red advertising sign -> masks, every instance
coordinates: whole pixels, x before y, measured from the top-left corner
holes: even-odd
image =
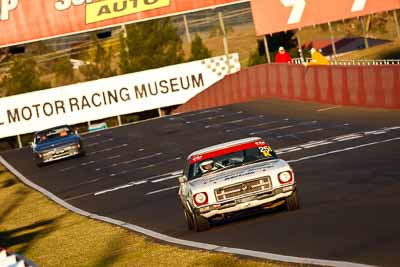
[[[400,0],[252,0],[251,4],[257,35],[263,35],[281,31],[299,28],[306,26],[315,25],[337,20],[390,10],[396,9],[400,8]]]
[[[218,6],[241,2],[245,2],[250,0],[39,0],[0,0],[0,47],[13,45],[26,42],[93,30],[152,18],[167,16]]]

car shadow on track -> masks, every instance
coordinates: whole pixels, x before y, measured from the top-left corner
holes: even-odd
[[[246,221],[248,221],[265,216],[270,216],[284,212],[288,212],[286,209],[285,204],[272,208],[265,209],[259,208],[250,209],[242,212],[233,214],[234,215],[227,216],[221,219],[214,219],[210,221],[210,224],[214,227],[220,227],[228,224],[241,222]]]

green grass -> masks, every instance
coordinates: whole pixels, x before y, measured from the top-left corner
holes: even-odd
[[[400,59],[400,40],[380,45],[369,48],[368,49],[360,50],[355,51],[342,56],[339,56],[336,58],[340,60],[355,59]]]
[[[42,195],[21,183],[0,164],[0,245],[14,252],[19,253],[31,260],[39,266],[207,266],[260,267],[293,266],[293,265],[243,259],[226,254],[192,250],[170,245],[160,244],[128,230],[102,222],[89,219],[71,212],[59,206]]]

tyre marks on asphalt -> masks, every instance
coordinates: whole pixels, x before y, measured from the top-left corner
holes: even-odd
[[[353,141],[357,139],[363,139],[363,143],[369,137],[375,137],[394,132],[400,130],[400,126],[395,126],[393,127],[387,127],[361,132],[348,133],[348,134],[336,136],[320,140],[314,140],[293,146],[275,149],[278,155],[288,154],[293,152],[297,152],[301,150],[307,150],[323,146],[334,145],[340,143],[347,142],[345,147],[338,149],[334,149],[321,153],[313,154],[298,158],[288,159],[288,162],[297,162],[316,158],[338,153],[362,148],[368,146],[370,146],[388,142],[392,142],[400,140],[400,137],[385,139],[353,146],[348,146],[348,141]],[[182,170],[177,170],[154,176],[133,181],[117,186],[93,193],[91,195],[98,196],[107,193],[113,192],[139,185],[146,184],[155,184],[163,182],[176,183],[177,178],[182,175]],[[144,194],[148,196],[175,189],[178,186],[169,186],[164,188],[158,189]],[[111,176],[126,174],[129,171],[125,170],[115,174],[111,174]],[[182,158],[176,157],[178,158],[166,160],[166,161],[177,160]],[[130,170],[135,171],[134,167]],[[87,193],[85,196],[89,196]]]
[[[318,204],[338,211],[337,193],[341,193],[340,197],[349,196],[353,191],[360,195],[361,191],[369,194],[373,185],[365,186],[365,177],[374,176],[375,170],[368,170],[369,166],[379,166],[385,162],[394,160],[390,150],[396,151],[400,144],[400,128],[398,119],[380,116],[379,121],[372,116],[371,120],[349,116],[334,116],[329,112],[330,108],[319,110],[314,107],[311,114],[307,109],[304,116],[299,113],[303,109],[292,109],[280,104],[282,111],[271,108],[253,108],[248,112],[239,112],[248,109],[240,106],[220,108],[168,117],[157,120],[84,135],[84,144],[91,145],[87,149],[87,157],[63,161],[41,169],[35,168],[24,162],[30,155],[26,151],[10,153],[9,158],[35,181],[65,200],[100,215],[120,216],[125,222],[141,223],[145,226],[155,224],[162,233],[181,232],[180,219],[170,218],[178,214],[177,205],[178,178],[182,173],[183,162],[189,151],[220,142],[251,136],[251,132],[261,131],[256,134],[264,139],[286,160],[299,169],[299,177],[307,177],[301,189],[303,194],[307,195],[303,215],[319,209]],[[193,237],[195,239],[208,238],[219,231],[221,240],[232,235],[229,230],[246,229],[236,224],[231,227],[218,228],[208,236],[207,233]],[[376,178],[381,183],[385,178],[394,180],[396,176],[396,169],[386,162],[385,168]],[[328,173],[331,179],[321,179],[319,169],[313,174],[315,166],[331,166]],[[163,155],[116,166],[109,166],[116,163],[153,155],[161,151]],[[159,221],[153,216],[158,212],[168,214],[170,221]],[[259,223],[257,218],[253,223],[256,228],[264,229],[264,223],[273,220],[280,220],[275,217]],[[344,179],[335,180],[336,166],[345,165],[340,172]],[[320,198],[324,199],[327,194],[332,198],[332,202],[313,202]],[[312,198],[308,192],[327,190]],[[294,217],[296,226],[301,213],[289,214]],[[111,177],[111,173],[127,170],[124,174]],[[259,235],[257,229],[252,229],[249,234]],[[360,163],[358,157],[371,161]],[[322,225],[329,222],[322,220],[316,222]],[[341,185],[347,185],[346,190],[341,191]],[[264,251],[264,244],[256,249]],[[314,224],[309,231],[314,235]],[[226,238],[224,245],[230,242],[230,238]],[[241,238],[236,240],[241,248]],[[100,144],[111,138],[115,140]],[[288,127],[300,123],[307,124]],[[270,130],[277,127],[287,127],[279,129]],[[146,223],[154,218],[154,223]],[[317,112],[325,116],[316,116]],[[307,239],[299,239],[302,243]],[[383,189],[382,196],[386,193]]]
[[[354,132],[350,123],[339,123],[332,125],[327,125],[316,120],[306,121],[298,121],[287,118],[269,118],[265,115],[260,114],[256,115],[248,114],[240,110],[232,112],[220,108],[194,113],[169,117],[166,121],[175,122],[184,122],[184,127],[189,127],[193,131],[210,131],[221,130],[227,135],[227,139],[235,139],[247,136],[259,136],[267,140],[276,139],[281,139],[283,144],[289,144],[289,146],[279,147],[275,149],[279,156],[291,154],[286,160],[294,162],[315,158],[364,147],[363,144],[354,144],[355,140],[366,142],[368,137],[380,136],[400,129],[400,127],[390,127],[375,129],[359,132]],[[135,148],[135,152],[127,143],[102,149],[92,150],[100,141],[94,140],[88,151],[89,156],[97,154],[103,156],[99,159],[86,161],[79,164],[84,167],[96,166],[95,171],[105,177],[99,178],[98,181],[109,178],[121,177],[122,180],[134,176],[131,181],[93,192],[83,194],[76,197],[91,196],[98,196],[141,185],[146,185],[148,196],[171,190],[176,188],[177,178],[182,174],[182,170],[172,171],[167,170],[183,160],[182,155],[174,154],[179,152],[162,152],[146,151],[142,148]],[[384,142],[397,141],[397,139],[390,138],[367,143],[372,145]],[[290,145],[289,139],[306,141],[307,142]],[[159,175],[153,175],[158,169],[165,170]],[[353,142],[349,147],[348,143],[340,147],[336,146],[346,142]],[[59,171],[68,171],[72,167],[67,167]],[[322,136],[322,139],[312,139],[317,136]],[[106,142],[114,138],[107,138]],[[103,173],[107,170],[107,176]],[[320,148],[324,149],[321,154]],[[133,158],[129,155],[138,156]],[[107,156],[102,155],[107,152]],[[114,163],[106,164],[110,161]],[[150,177],[145,176],[150,173]]]

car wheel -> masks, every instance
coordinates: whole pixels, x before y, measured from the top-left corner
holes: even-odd
[[[193,217],[194,230],[197,232],[199,232],[207,230],[210,228],[210,224],[208,220],[208,219],[205,218],[196,214],[193,214],[192,219]]]
[[[194,229],[194,225],[193,218],[188,211],[184,210],[184,213],[187,225],[189,230],[193,230]]]
[[[299,198],[297,192],[298,191],[294,191],[290,196],[286,198],[286,207],[288,211],[291,211],[296,210],[300,208]]]

